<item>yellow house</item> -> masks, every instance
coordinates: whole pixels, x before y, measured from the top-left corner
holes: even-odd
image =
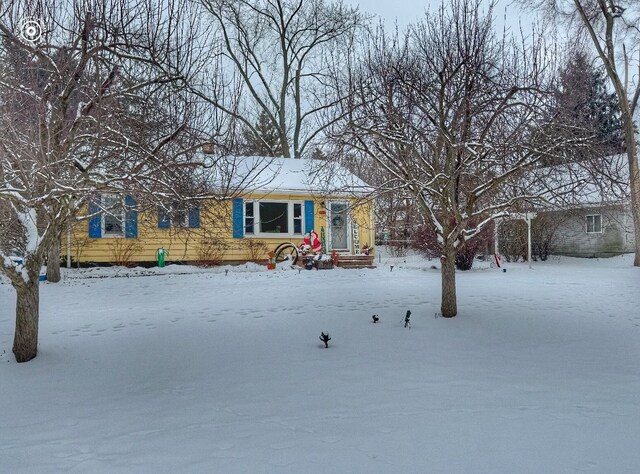
[[[250,261],[265,261],[269,253],[285,242],[291,242],[297,247],[308,233],[315,231],[322,242],[325,254],[336,252],[344,257],[366,253],[373,255],[372,247],[375,233],[374,213],[370,187],[340,165],[320,160],[253,157],[235,157],[223,167],[226,172],[217,173],[215,186],[229,190],[225,199],[196,201],[188,206],[173,203],[144,209],[133,196],[102,195],[93,200],[88,209],[90,218],[79,222],[69,233],[66,239],[67,257],[78,263],[149,264],[157,261],[159,253],[164,253],[166,261],[197,263],[234,263]]]

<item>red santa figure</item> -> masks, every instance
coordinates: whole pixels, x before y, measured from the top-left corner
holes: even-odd
[[[314,253],[318,254],[322,253],[322,245],[318,237],[318,235],[313,229],[310,233],[310,243],[312,250]]]
[[[303,241],[298,247],[302,254],[305,255],[310,252],[317,253],[315,254],[322,253],[322,245],[318,237],[318,234],[313,230],[309,233],[305,233]]]

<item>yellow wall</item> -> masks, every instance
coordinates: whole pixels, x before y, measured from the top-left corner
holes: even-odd
[[[161,229],[157,226],[157,210],[138,212],[138,238],[116,238],[110,237],[88,238],[88,220],[82,220],[71,231],[71,257],[76,262],[114,263],[123,260],[131,262],[152,262],[156,260],[156,250],[161,247],[168,251],[167,261],[197,262],[215,257],[227,261],[246,261],[252,258],[250,247],[254,247],[253,256],[263,261],[267,256],[256,243],[260,241],[264,242],[267,250],[274,250],[281,242],[290,241],[297,245],[302,241],[302,236],[267,238],[248,236],[244,239],[233,238],[231,202],[202,204],[200,216],[200,229],[175,228]],[[374,226],[371,201],[357,203],[355,199],[336,198],[332,200],[350,201],[353,205],[352,216],[359,226],[360,248],[367,244],[372,245],[374,238]],[[319,236],[321,227],[328,229],[327,213],[320,204],[333,199],[296,195],[268,194],[243,197],[247,200],[290,200],[295,201],[314,200],[314,221],[315,229]],[[63,236],[62,253],[66,255],[67,239]]]

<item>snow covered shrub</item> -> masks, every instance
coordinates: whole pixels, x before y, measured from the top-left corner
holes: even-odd
[[[455,263],[458,270],[465,271],[471,269],[476,255],[486,248],[491,238],[492,232],[491,233],[492,226],[488,226],[470,240],[466,241],[464,246],[457,251]],[[430,226],[422,226],[415,232],[412,247],[417,250],[428,259],[439,258],[441,253],[439,244],[436,239],[436,234]]]

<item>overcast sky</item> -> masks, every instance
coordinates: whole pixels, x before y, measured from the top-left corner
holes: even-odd
[[[428,9],[432,11],[436,10],[441,3],[441,0],[345,0],[345,3],[351,4],[355,6],[359,6],[361,11],[377,15],[384,19],[386,23],[391,27],[396,19],[399,25],[402,29],[410,23],[423,16]],[[505,22],[508,27],[518,29],[520,20],[526,25],[530,25],[532,16],[531,12],[523,12],[515,5],[511,5],[512,0],[498,0],[494,13],[496,20],[496,27],[501,29]]]

